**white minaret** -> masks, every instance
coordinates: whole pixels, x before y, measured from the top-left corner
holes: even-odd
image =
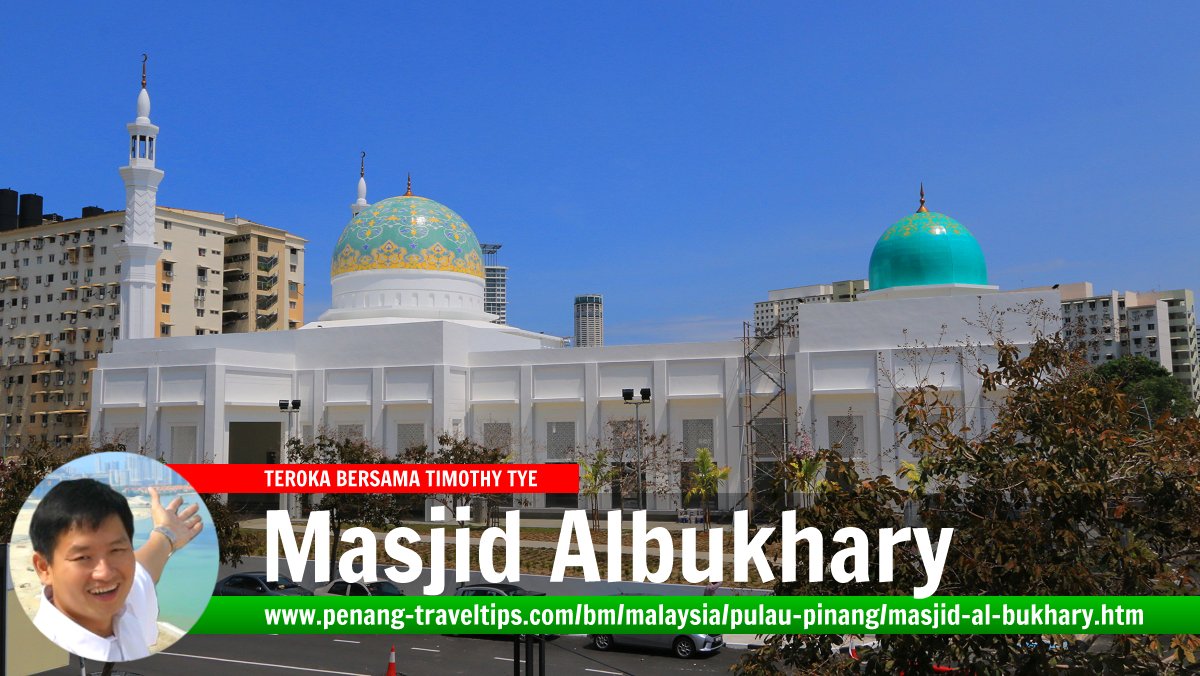
[[[146,55],[143,55],[142,76],[142,87],[137,99],[137,118],[127,126],[130,140],[129,164],[119,169],[126,188],[126,207],[123,244],[116,247],[121,265],[121,304],[120,339],[154,338],[158,335],[156,324],[156,305],[157,265],[162,249],[156,241],[156,193],[164,172],[155,167],[156,139],[159,128],[150,122],[150,100],[146,85]]]
[[[360,177],[357,187],[357,199],[355,203],[351,205],[352,217],[355,216],[367,206],[369,205],[366,199],[365,162],[365,151],[362,151],[360,159]]]

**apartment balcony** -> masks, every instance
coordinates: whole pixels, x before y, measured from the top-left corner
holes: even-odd
[[[248,319],[248,312],[226,309],[223,312],[222,324],[225,325]]]
[[[274,324],[278,317],[277,313],[258,313],[256,316],[256,326],[261,329],[267,328]]]
[[[265,310],[269,308],[277,302],[278,298],[278,294],[269,294],[271,295],[258,296],[256,303],[258,310]]]
[[[272,256],[268,257],[258,256],[257,266],[258,270],[264,272],[270,272],[278,263],[278,256]]]
[[[257,281],[257,289],[261,291],[268,291],[274,288],[278,280],[278,275],[272,275],[268,277],[258,276]]]

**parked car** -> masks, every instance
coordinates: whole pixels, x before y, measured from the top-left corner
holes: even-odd
[[[266,572],[255,572],[233,574],[217,582],[213,592],[213,596],[312,596],[314,592],[299,585],[286,576],[280,575],[278,581],[268,582]]]
[[[461,586],[455,590],[455,596],[545,596],[545,592],[530,591],[516,585],[504,583],[493,584],[487,583],[478,583]]]
[[[618,635],[597,634],[589,636],[594,647],[599,650],[606,651],[616,647],[649,648],[654,649],[669,650],[682,659],[717,653],[724,646],[723,635],[695,634],[680,635],[664,634],[640,634]]]
[[[392,582],[385,580],[381,580],[374,582],[348,582],[344,580],[336,580],[328,584],[318,588],[314,591],[314,595],[331,596],[405,596],[404,592]]]

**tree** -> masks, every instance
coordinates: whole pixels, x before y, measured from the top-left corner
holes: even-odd
[[[577,452],[576,459],[580,467],[579,493],[588,500],[591,512],[591,522],[593,530],[599,528],[598,508],[599,494],[610,490],[612,482],[619,476],[621,470],[613,464],[609,449],[602,446],[597,446],[592,448]]]
[[[798,526],[901,527],[904,507],[914,504],[926,528],[955,528],[939,595],[1192,595],[1200,590],[1200,421],[1163,418],[1151,429],[1140,424],[1116,382],[1095,378],[1085,361],[1056,334],[1038,337],[1030,346],[996,340],[997,366],[978,368],[985,391],[1005,393],[995,424],[980,432],[962,429],[944,393],[931,384],[908,391],[895,413],[906,429],[902,438],[917,458],[905,471],[909,489],[898,488],[888,477],[861,478],[837,453],[822,453],[826,474],[811,508],[798,513]],[[927,673],[937,664],[954,664],[975,673],[1045,673],[1064,669],[1073,673],[1178,672],[1197,662],[1198,636],[1051,637],[990,635],[884,636],[875,650],[860,650],[857,664],[834,654],[835,637],[770,637],[764,650],[746,655],[739,669],[743,674],[776,673],[782,668],[814,673]],[[776,586],[777,594],[837,595],[858,594],[908,594],[924,580],[912,548],[899,548],[894,582],[859,585],[801,582]]]
[[[11,454],[0,464],[0,542],[11,542],[12,531],[17,515],[24,503],[40,482],[49,474],[62,465],[89,452],[91,448],[75,446],[64,449],[57,449],[43,442],[33,442]]]
[[[221,494],[200,494],[206,508],[211,515],[219,548],[219,557],[222,564],[236,567],[240,564],[243,558],[250,555],[252,550],[252,540],[248,533],[242,531],[237,515],[222,498]]]
[[[704,505],[705,523],[706,531],[710,526],[711,522],[710,507],[710,501],[717,495],[720,484],[728,480],[730,472],[730,467],[717,465],[714,461],[710,449],[703,447],[698,449],[695,467],[691,477],[691,485],[684,496],[688,499],[699,498]]]
[[[331,534],[329,560],[331,578],[336,577],[337,549],[344,526],[354,525],[385,530],[400,524],[400,516],[412,498],[403,494],[385,493],[324,493],[311,509],[330,512],[330,528]],[[388,458],[385,452],[364,439],[355,437],[335,439],[322,432],[310,443],[298,438],[289,439],[287,446],[288,463],[303,464],[392,464],[401,460]],[[309,494],[302,494],[303,509],[307,510],[313,496]]]
[[[507,463],[511,460],[508,447],[490,447],[467,438],[444,433],[437,438],[437,448],[431,449],[425,445],[409,448],[400,453],[397,462],[417,464],[451,464],[462,465]],[[486,502],[489,517],[495,503],[495,494],[487,493],[455,493],[453,494],[437,494],[419,497],[431,497],[450,509],[452,516],[458,506],[469,506],[473,500],[482,499]]]
[[[1165,414],[1180,418],[1195,414],[1195,406],[1185,385],[1158,363],[1143,356],[1124,356],[1095,368],[1095,374],[1101,381],[1115,383],[1127,397],[1129,403],[1148,424]]]
[[[677,470],[685,455],[682,445],[666,434],[653,435],[648,433],[645,421],[624,419],[608,420],[608,436],[597,446],[607,448],[609,457],[619,470],[613,478],[613,486],[619,490],[622,497],[630,495],[638,496],[639,491],[649,495],[667,496],[679,489]]]

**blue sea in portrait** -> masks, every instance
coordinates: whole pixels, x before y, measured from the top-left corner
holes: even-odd
[[[194,540],[170,558],[156,587],[160,607],[159,621],[171,624],[186,632],[194,625],[206,607],[217,577],[219,554],[218,542],[211,518],[201,504],[204,528]],[[145,542],[153,526],[147,512],[136,508],[135,497],[135,548]],[[198,501],[199,495],[193,492],[185,496],[184,508]],[[174,495],[162,495],[162,501],[168,504]]]

